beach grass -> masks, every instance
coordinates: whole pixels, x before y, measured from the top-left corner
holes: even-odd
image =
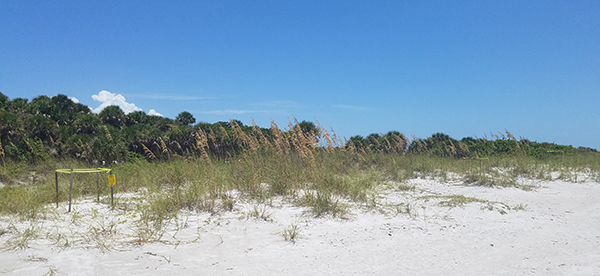
[[[442,182],[459,181],[463,184],[499,188],[509,187],[530,190],[536,188],[520,180],[527,179],[600,182],[600,162],[597,154],[583,154],[568,156],[552,156],[542,159],[525,156],[500,156],[483,159],[465,159],[407,154],[359,153],[338,147],[310,147],[306,137],[297,136],[288,144],[276,138],[272,149],[262,149],[255,144],[256,150],[250,150],[227,159],[203,156],[191,157],[172,156],[169,161],[153,162],[138,160],[111,166],[118,182],[114,189],[117,196],[113,208],[136,212],[136,242],[144,243],[160,240],[167,225],[179,216],[181,210],[185,210],[215,214],[234,211],[238,202],[252,202],[257,207],[246,214],[246,218],[253,218],[270,221],[270,214],[262,206],[277,197],[301,207],[314,216],[344,217],[351,212],[351,203],[373,209],[378,209],[376,189],[383,186],[407,193],[416,192],[415,186],[406,181],[416,178],[431,178]],[[0,214],[15,216],[22,220],[35,220],[46,215],[47,208],[53,208],[56,200],[54,169],[77,168],[89,168],[88,164],[72,160],[49,160],[32,165],[9,165],[0,168],[5,184],[0,189]],[[96,197],[96,173],[84,174],[73,174],[73,202],[89,197]],[[70,175],[58,174],[59,202],[68,202]],[[109,203],[110,190],[105,173],[100,173],[100,193],[102,203]],[[469,198],[456,196],[440,201],[447,206],[461,206],[473,200]],[[118,194],[137,193],[144,199],[133,204],[120,200]],[[29,232],[20,234],[24,239],[14,242],[13,247],[23,247],[32,236]],[[98,237],[110,232],[109,225],[90,230]],[[408,203],[397,207],[396,213],[413,213]],[[294,241],[297,235],[290,232],[287,240]]]

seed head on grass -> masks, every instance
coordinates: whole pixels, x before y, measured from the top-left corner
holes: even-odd
[[[352,153],[357,152],[357,149],[355,143],[351,140],[347,140],[346,145],[346,150]]]
[[[508,137],[514,141],[515,143],[516,149],[520,149],[520,147],[519,143],[515,137],[506,129],[505,130],[506,132]]]
[[[1,142],[0,140],[0,160],[1,158],[0,163],[1,161],[0,165],[4,166],[4,160],[5,154],[2,143]]]
[[[271,121],[271,128],[272,134],[274,138],[274,145],[278,154],[283,155],[288,154],[289,150],[289,143],[284,139],[282,134],[276,123],[272,120]]]
[[[168,147],[167,147],[165,142],[164,141],[160,136],[159,139],[160,144],[159,144],[162,154],[167,154],[168,152]]]
[[[194,136],[196,144],[196,147],[201,153],[202,158],[207,161],[210,161],[210,158],[208,154],[207,149],[209,149],[208,140],[206,133],[202,130],[201,129],[196,132]]]
[[[299,124],[293,125],[291,121],[289,121],[289,125],[290,131],[289,130],[291,144],[296,152],[301,156],[305,158],[309,158],[314,161],[314,157],[311,150],[309,149],[310,144],[309,140],[301,129]]]
[[[338,148],[343,146],[343,143],[340,137],[338,136],[337,135],[333,128],[330,128],[332,135],[332,140],[336,148]]]
[[[221,141],[229,141],[230,138],[229,135],[224,127],[219,123],[218,123],[220,131],[221,138],[220,136]]]
[[[252,129],[255,136],[257,136],[261,146],[268,150],[270,150],[272,149],[272,145],[270,141],[265,137],[260,128],[260,127],[257,126],[254,120],[254,118],[252,118]]]
[[[103,125],[103,129],[105,133],[106,138],[110,141],[113,141],[112,137],[106,125]]]
[[[332,143],[332,138],[327,130],[321,125],[320,124],[318,120],[315,120],[317,129],[318,129],[322,136],[326,141],[326,148],[329,152],[333,152],[334,150],[333,141]]]
[[[253,151],[257,149],[257,144],[255,144],[255,140],[252,139],[246,135],[236,121],[235,121],[230,118],[229,117],[231,127],[233,134],[233,136],[237,138],[241,143],[242,144],[244,149],[248,148]]]
[[[156,159],[156,157],[152,151],[145,145],[143,143],[141,144],[145,154],[148,159]]]

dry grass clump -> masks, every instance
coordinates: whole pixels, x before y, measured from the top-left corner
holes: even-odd
[[[251,138],[243,132],[240,126],[235,121],[230,118],[230,125],[233,133],[232,137],[240,141],[243,147],[241,148],[245,149],[249,149],[251,151],[255,151],[258,147],[258,141],[253,137]]]
[[[155,154],[146,146],[147,145],[141,144],[145,154],[146,154],[146,158],[150,159],[151,160],[156,159],[156,158]]]
[[[272,119],[271,122],[271,131],[273,136],[274,142],[273,140],[273,145],[276,150],[277,153],[281,155],[290,153],[289,152],[289,144],[286,139],[284,139],[283,135],[278,126]]]
[[[260,128],[255,122],[253,118],[252,120],[252,133],[257,137],[258,137],[259,144],[267,151],[269,151],[273,149],[273,147],[270,141],[265,137]]]
[[[314,160],[314,156],[310,147],[312,145],[309,140],[304,133],[300,128],[299,124],[293,125],[290,120],[289,124],[290,130],[289,129],[291,143],[290,144],[295,152],[297,152],[300,156]]]
[[[5,159],[5,154],[3,146],[1,140],[0,141],[0,164],[3,168],[5,166],[4,157]]]
[[[202,130],[200,129],[194,134],[195,142],[196,149],[200,151],[201,153],[201,157],[206,161],[210,161],[210,158],[207,151],[209,149],[208,140],[206,133]]]

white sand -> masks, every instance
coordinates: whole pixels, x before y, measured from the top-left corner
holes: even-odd
[[[530,192],[514,188],[497,188],[464,186],[431,180],[414,179],[409,182],[416,186],[416,191],[404,192],[391,188],[382,189],[377,201],[387,214],[354,206],[348,219],[330,218],[315,218],[305,213],[305,209],[275,200],[267,210],[272,221],[244,217],[256,204],[238,202],[234,211],[212,216],[206,213],[182,213],[176,222],[171,223],[161,242],[135,244],[134,212],[110,211],[106,205],[80,199],[74,206],[74,212],[68,215],[64,204],[45,220],[34,222],[20,222],[13,218],[0,218],[0,229],[9,230],[0,237],[0,273],[8,275],[320,275],[600,275],[600,184],[592,182],[572,183],[562,181],[536,182],[539,187]],[[460,207],[445,207],[438,205],[444,198],[422,198],[428,195],[462,195],[492,202],[488,203],[473,202]],[[7,250],[27,228],[33,228],[38,237],[28,242],[25,249]],[[282,232],[293,224],[299,227],[301,237],[293,243],[284,240]],[[409,205],[412,209],[410,214],[394,212],[395,206]],[[102,231],[110,228],[112,221],[114,231]],[[518,206],[526,210],[514,210]]]

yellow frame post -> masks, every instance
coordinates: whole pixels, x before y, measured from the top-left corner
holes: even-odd
[[[99,191],[99,172],[106,172],[112,174],[112,169],[102,168],[96,168],[92,169],[55,169],[56,193],[56,203],[57,209],[59,204],[59,198],[58,177],[58,173],[66,173],[70,174],[69,200],[69,204],[68,211],[69,213],[71,211],[72,199],[73,175],[73,173],[89,173],[96,172],[97,188],[97,200],[99,201],[100,194]],[[111,186],[111,206],[113,205],[114,199],[113,192],[113,188],[114,182]]]
[[[72,211],[71,210],[72,196],[73,177],[73,169],[71,169],[70,180],[69,197],[69,205],[68,212]]]

